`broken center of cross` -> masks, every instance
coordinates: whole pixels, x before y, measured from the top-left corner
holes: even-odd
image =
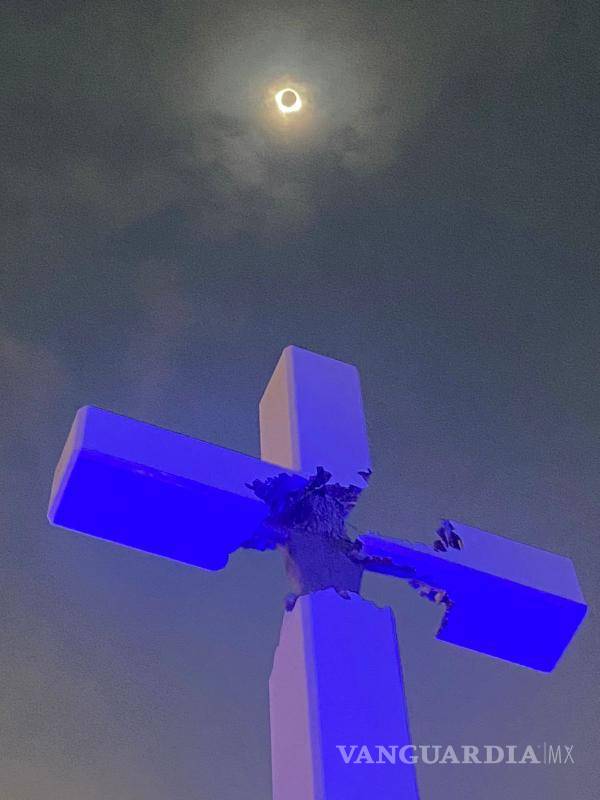
[[[297,475],[282,473],[264,481],[256,480],[247,486],[269,507],[269,514],[258,531],[242,546],[259,550],[280,549],[284,555],[286,572],[294,592],[288,596],[287,607],[291,611],[298,596],[332,588],[345,597],[360,593],[362,574],[378,557],[365,555],[361,539],[353,540],[346,530],[346,518],[357,502],[361,489],[356,485],[345,486],[330,483],[331,474],[319,466],[316,474],[307,479]],[[450,607],[451,601],[445,591],[429,585],[407,564],[404,576],[411,586],[427,599]],[[443,520],[432,549],[436,551],[446,551],[450,548],[461,549],[463,544],[449,520]],[[371,474],[369,470],[358,474],[367,482]]]
[[[361,489],[355,485],[345,486],[329,483],[331,474],[319,466],[316,474],[307,480],[284,473],[262,482],[257,480],[250,486],[258,497],[267,503],[270,512],[261,529],[246,546],[267,549],[280,548],[284,555],[286,572],[295,596],[333,587],[345,597],[351,592],[359,593],[364,566],[360,554],[360,544],[352,539],[346,529],[345,519],[357,502]]]

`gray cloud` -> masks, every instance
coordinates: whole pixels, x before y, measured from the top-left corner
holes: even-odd
[[[0,330],[0,373],[2,377],[2,411],[0,427],[0,463],[12,464],[10,472],[22,473],[32,469],[37,473],[47,470],[54,457],[47,453],[48,442],[40,438],[38,431],[46,428],[55,411],[57,402],[64,396],[68,380],[60,360],[45,346],[22,339],[6,331]]]

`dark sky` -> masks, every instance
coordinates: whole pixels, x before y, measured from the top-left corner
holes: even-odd
[[[592,609],[554,674],[538,674],[435,641],[439,612],[395,580],[370,576],[364,594],[396,611],[414,741],[421,743],[574,744],[574,767],[424,767],[418,772],[423,798],[531,798],[596,800],[600,791],[598,674],[599,430],[599,14],[597,2],[296,2],[4,2],[0,10],[2,235],[0,271],[0,653],[0,797],[11,800],[266,800],[270,795],[267,682],[287,588],[277,553],[242,552],[220,573],[204,572],[53,528],[44,520],[51,475],[76,408],[90,402],[257,455],[257,401],[283,346],[292,343],[356,364],[361,372],[375,471],[372,485],[353,517],[355,526],[407,538],[428,538],[443,515],[570,556]],[[305,86],[310,102],[302,131],[285,133],[267,121],[265,89],[289,77]]]

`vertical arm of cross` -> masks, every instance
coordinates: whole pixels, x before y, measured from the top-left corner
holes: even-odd
[[[355,751],[359,742],[375,751],[379,744],[393,743],[394,748],[411,744],[394,621],[389,609],[379,609],[353,593],[345,600],[332,588],[301,596],[291,612],[286,612],[269,685],[274,800],[328,800],[335,798],[399,797],[403,800],[418,800],[414,769],[410,764],[357,769],[347,765],[338,749]],[[355,367],[294,347],[285,348],[260,403],[261,458],[308,476],[320,466],[330,472],[335,483],[365,487],[370,460],[358,373]]]
[[[370,469],[369,452],[358,371],[354,366],[293,346],[284,349],[260,402],[259,410],[260,418],[261,459],[307,475],[313,473],[319,465],[333,474],[333,481],[345,485],[365,486],[365,479],[359,474]]]

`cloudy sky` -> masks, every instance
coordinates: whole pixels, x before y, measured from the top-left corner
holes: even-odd
[[[597,2],[485,2],[192,2],[4,2],[0,10],[2,237],[0,267],[0,652],[0,795],[8,800],[266,800],[270,795],[267,682],[287,588],[278,555],[242,552],[220,573],[203,572],[52,528],[44,520],[51,474],[76,408],[89,402],[257,455],[257,402],[282,348],[291,342],[358,365],[361,373],[376,474],[353,523],[393,536],[424,538],[445,515],[573,558],[592,611],[553,675],[536,674],[435,641],[439,613],[397,582],[376,575],[365,580],[365,594],[396,611],[414,741],[462,744],[574,744],[574,767],[493,768],[423,767],[419,773],[423,798],[598,797],[600,640],[598,635],[599,351],[598,213],[600,30]],[[301,125],[282,127],[267,102],[271,88],[289,80],[303,87],[307,103]]]

